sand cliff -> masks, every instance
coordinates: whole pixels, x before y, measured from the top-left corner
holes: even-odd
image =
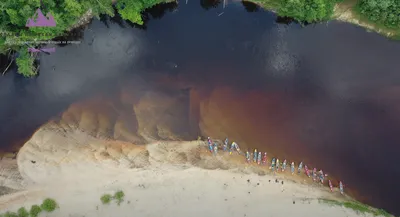
[[[0,211],[15,211],[22,206],[29,207],[47,197],[54,198],[59,204],[60,208],[46,216],[175,216],[260,216],[287,216],[291,215],[302,216],[359,216],[356,212],[342,207],[319,203],[320,198],[340,198],[338,192],[333,195],[319,185],[304,185],[298,177],[292,178],[281,175],[276,176],[269,174],[267,168],[244,165],[242,156],[223,153],[215,157],[208,152],[204,141],[156,141],[146,145],[136,145],[131,143],[101,138],[87,133],[77,128],[64,128],[54,122],[50,122],[37,131],[21,149],[17,157],[18,168],[22,177],[21,184],[23,190],[0,197]],[[102,205],[100,201],[101,194],[112,193],[118,190],[123,190],[126,196],[125,200],[119,207],[115,204]]]
[[[217,156],[210,155],[202,141],[192,141],[199,135],[207,135],[222,139],[227,136],[239,143],[242,149],[267,146],[263,142],[268,142],[269,155],[276,154],[282,156],[300,154],[290,152],[290,145],[295,143],[294,139],[283,135],[284,130],[291,127],[281,123],[292,116],[282,110],[291,108],[289,102],[283,100],[277,95],[261,95],[251,92],[236,93],[232,89],[221,87],[205,91],[174,83],[174,88],[168,85],[157,88],[148,88],[153,85],[124,85],[117,98],[101,96],[73,104],[58,117],[39,128],[23,146],[14,160],[6,158],[1,161],[0,178],[3,194],[0,198],[0,213],[4,211],[15,211],[22,206],[29,207],[47,197],[55,198],[60,204],[60,209],[48,216],[181,216],[205,214],[224,216],[258,216],[261,212],[267,216],[357,216],[357,213],[339,206],[333,207],[317,202],[321,198],[348,200],[337,192],[331,194],[326,188],[311,182],[303,176],[284,174],[274,175],[270,174],[268,168],[244,164],[243,156],[222,154]],[[118,206],[102,206],[99,199],[102,194],[122,189],[131,203]],[[250,119],[245,117],[248,112],[254,114],[268,113],[268,115]],[[267,113],[261,108],[271,108]],[[275,103],[274,109],[267,103]],[[256,101],[260,106],[251,106]],[[254,134],[249,134],[249,130],[255,130]],[[311,153],[304,153],[305,158]]]

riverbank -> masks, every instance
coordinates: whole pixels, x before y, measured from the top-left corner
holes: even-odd
[[[357,12],[355,8],[357,2],[354,0],[349,0],[342,3],[337,4],[334,11],[334,19],[345,22],[360,26],[367,29],[367,30],[376,32],[389,38],[395,39],[398,40],[400,39],[400,29],[396,30],[394,29],[390,29],[382,25],[379,25],[370,21],[369,20],[358,13]]]
[[[341,196],[336,188],[334,193],[330,193],[327,188],[317,184],[311,185],[303,181],[303,177],[298,175],[270,174],[268,168],[244,163],[241,156],[222,153],[215,156],[208,152],[204,141],[185,141],[177,142],[159,141],[141,146],[115,141],[96,139],[83,132],[75,131],[63,132],[54,130],[50,125],[39,130],[21,149],[17,158],[18,167],[23,180],[19,181],[23,187],[17,192],[11,192],[0,197],[0,213],[15,212],[22,207],[29,209],[33,204],[38,204],[46,198],[54,198],[60,206],[46,216],[130,216],[134,215],[159,216],[160,212],[165,216],[182,217],[199,213],[214,216],[256,216],[260,213],[270,216],[316,216],[321,215],[330,217],[386,216],[365,205],[357,207],[351,198]],[[100,198],[107,194],[112,195],[118,191],[123,191],[125,195],[121,204],[113,203],[103,204]],[[63,142],[61,147],[58,142]],[[346,206],[346,202],[352,206]]]
[[[60,27],[58,24],[56,30],[50,32],[48,31],[39,32],[35,31],[32,32],[25,29],[24,23],[19,23],[17,29],[14,24],[8,29],[6,24],[4,29],[0,29],[0,32],[5,32],[5,38],[0,40],[0,53],[8,54],[10,58],[10,66],[14,59],[13,51],[18,52],[18,57],[15,61],[19,69],[18,72],[27,77],[37,76],[39,66],[34,66],[35,53],[28,53],[27,46],[23,41],[44,41],[59,37],[74,29],[87,25],[95,15],[97,17],[101,14],[105,14],[113,16],[115,12],[112,5],[116,6],[116,1],[111,1],[105,5],[98,1],[99,5],[83,6],[78,12],[77,7],[60,10],[57,17],[63,17],[62,14],[69,14],[65,19],[56,21],[63,24]],[[389,28],[383,25],[372,22],[359,12],[357,8],[357,0],[345,0],[329,6],[319,5],[317,9],[313,9],[315,14],[321,13],[324,15],[308,16],[306,11],[298,12],[293,11],[293,5],[291,6],[283,0],[245,0],[249,2],[256,4],[281,16],[287,16],[303,22],[317,22],[331,19],[351,23],[376,32],[393,39],[400,39],[400,29]],[[124,19],[136,24],[143,25],[141,13],[145,10],[159,4],[177,2],[176,0],[159,0],[154,2],[144,2],[132,4],[126,4],[127,9],[120,7],[116,12]],[[70,14],[71,10],[77,10],[76,13]],[[1,74],[4,74],[8,68],[7,69]],[[27,36],[23,34],[29,33]],[[305,7],[305,5],[300,6]]]
[[[357,4],[357,0],[344,0],[344,1],[337,3],[334,8],[331,20],[336,20],[353,24],[365,28],[369,31],[373,31],[378,33],[386,37],[397,40],[400,39],[400,29],[394,29],[388,28],[382,25],[372,22],[358,12],[356,8]],[[281,6],[280,0],[244,0],[247,2],[253,3],[257,5],[266,10],[270,11],[279,15],[279,9]]]

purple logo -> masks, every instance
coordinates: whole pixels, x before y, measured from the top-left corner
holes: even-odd
[[[32,18],[30,18],[27,20],[26,27],[55,27],[56,25],[56,23],[53,16],[49,13],[48,12],[46,16],[44,16],[40,9],[37,9],[37,10]],[[36,23],[35,20],[35,16],[36,18]]]
[[[52,48],[44,48],[40,49],[32,48],[28,48],[28,51],[31,52],[44,52],[51,53],[55,52],[55,48],[54,47]]]

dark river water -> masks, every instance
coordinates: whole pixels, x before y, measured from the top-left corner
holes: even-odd
[[[34,79],[24,79],[14,73],[15,67],[0,78],[0,150],[10,151],[19,146],[41,125],[64,110],[72,103],[99,93],[112,94],[117,89],[120,81],[128,79],[132,74],[141,75],[157,70],[170,75],[185,74],[194,80],[203,81],[204,88],[215,77],[220,84],[233,86],[239,90],[251,89],[260,94],[279,93],[289,104],[290,120],[284,120],[291,130],[279,132],[279,136],[294,138],[302,143],[302,151],[312,152],[321,167],[335,176],[341,178],[358,198],[375,206],[400,214],[400,209],[398,205],[400,170],[396,161],[400,153],[400,43],[389,40],[375,33],[368,33],[362,28],[345,23],[331,22],[303,27],[278,23],[275,15],[265,11],[249,12],[255,8],[250,5],[244,6],[240,3],[232,3],[226,6],[210,7],[208,3],[189,0],[187,5],[184,1],[176,8],[170,6],[165,14],[160,13],[168,6],[160,6],[150,11],[157,19],[150,17],[145,29],[133,28],[129,25],[121,26],[116,20],[107,22],[93,21],[85,31],[81,44],[58,47],[55,53],[41,56],[40,76]],[[261,119],[269,115],[266,111],[275,103],[249,102],[249,106],[259,107],[259,112],[250,113],[248,118]],[[263,131],[263,124],[253,126],[255,132]],[[7,64],[2,59],[2,68]],[[291,146],[294,150],[301,147]]]

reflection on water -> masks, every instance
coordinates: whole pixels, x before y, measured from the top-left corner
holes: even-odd
[[[72,103],[101,93],[112,97],[121,88],[129,85],[141,78],[147,89],[158,88],[145,82],[163,77],[164,85],[177,86],[179,82],[204,91],[203,98],[210,101],[203,118],[209,130],[231,132],[228,136],[241,138],[249,147],[270,150],[297,160],[307,160],[329,172],[332,176],[341,178],[360,198],[391,211],[400,213],[396,199],[400,192],[395,181],[400,177],[400,169],[390,162],[399,155],[400,101],[400,75],[397,70],[400,66],[400,62],[396,59],[400,51],[400,44],[386,39],[376,34],[367,33],[364,29],[355,26],[334,22],[304,27],[295,24],[285,25],[289,20],[280,17],[278,24],[274,15],[265,12],[245,13],[253,7],[230,3],[225,9],[216,1],[201,1],[202,7],[196,2],[182,2],[178,9],[172,3],[164,7],[155,7],[146,13],[147,20],[146,29],[132,28],[118,17],[111,19],[102,16],[102,21],[93,21],[80,44],[57,48],[57,52],[41,58],[41,75],[34,79],[22,79],[14,73],[9,73],[0,79],[0,122],[0,145],[4,150],[30,135],[37,127],[61,112]],[[221,118],[214,122],[206,117]],[[376,171],[387,175],[375,176]]]
[[[241,1],[242,5],[243,5],[247,12],[256,12],[260,10],[260,7],[258,5],[251,3],[247,1]]]

